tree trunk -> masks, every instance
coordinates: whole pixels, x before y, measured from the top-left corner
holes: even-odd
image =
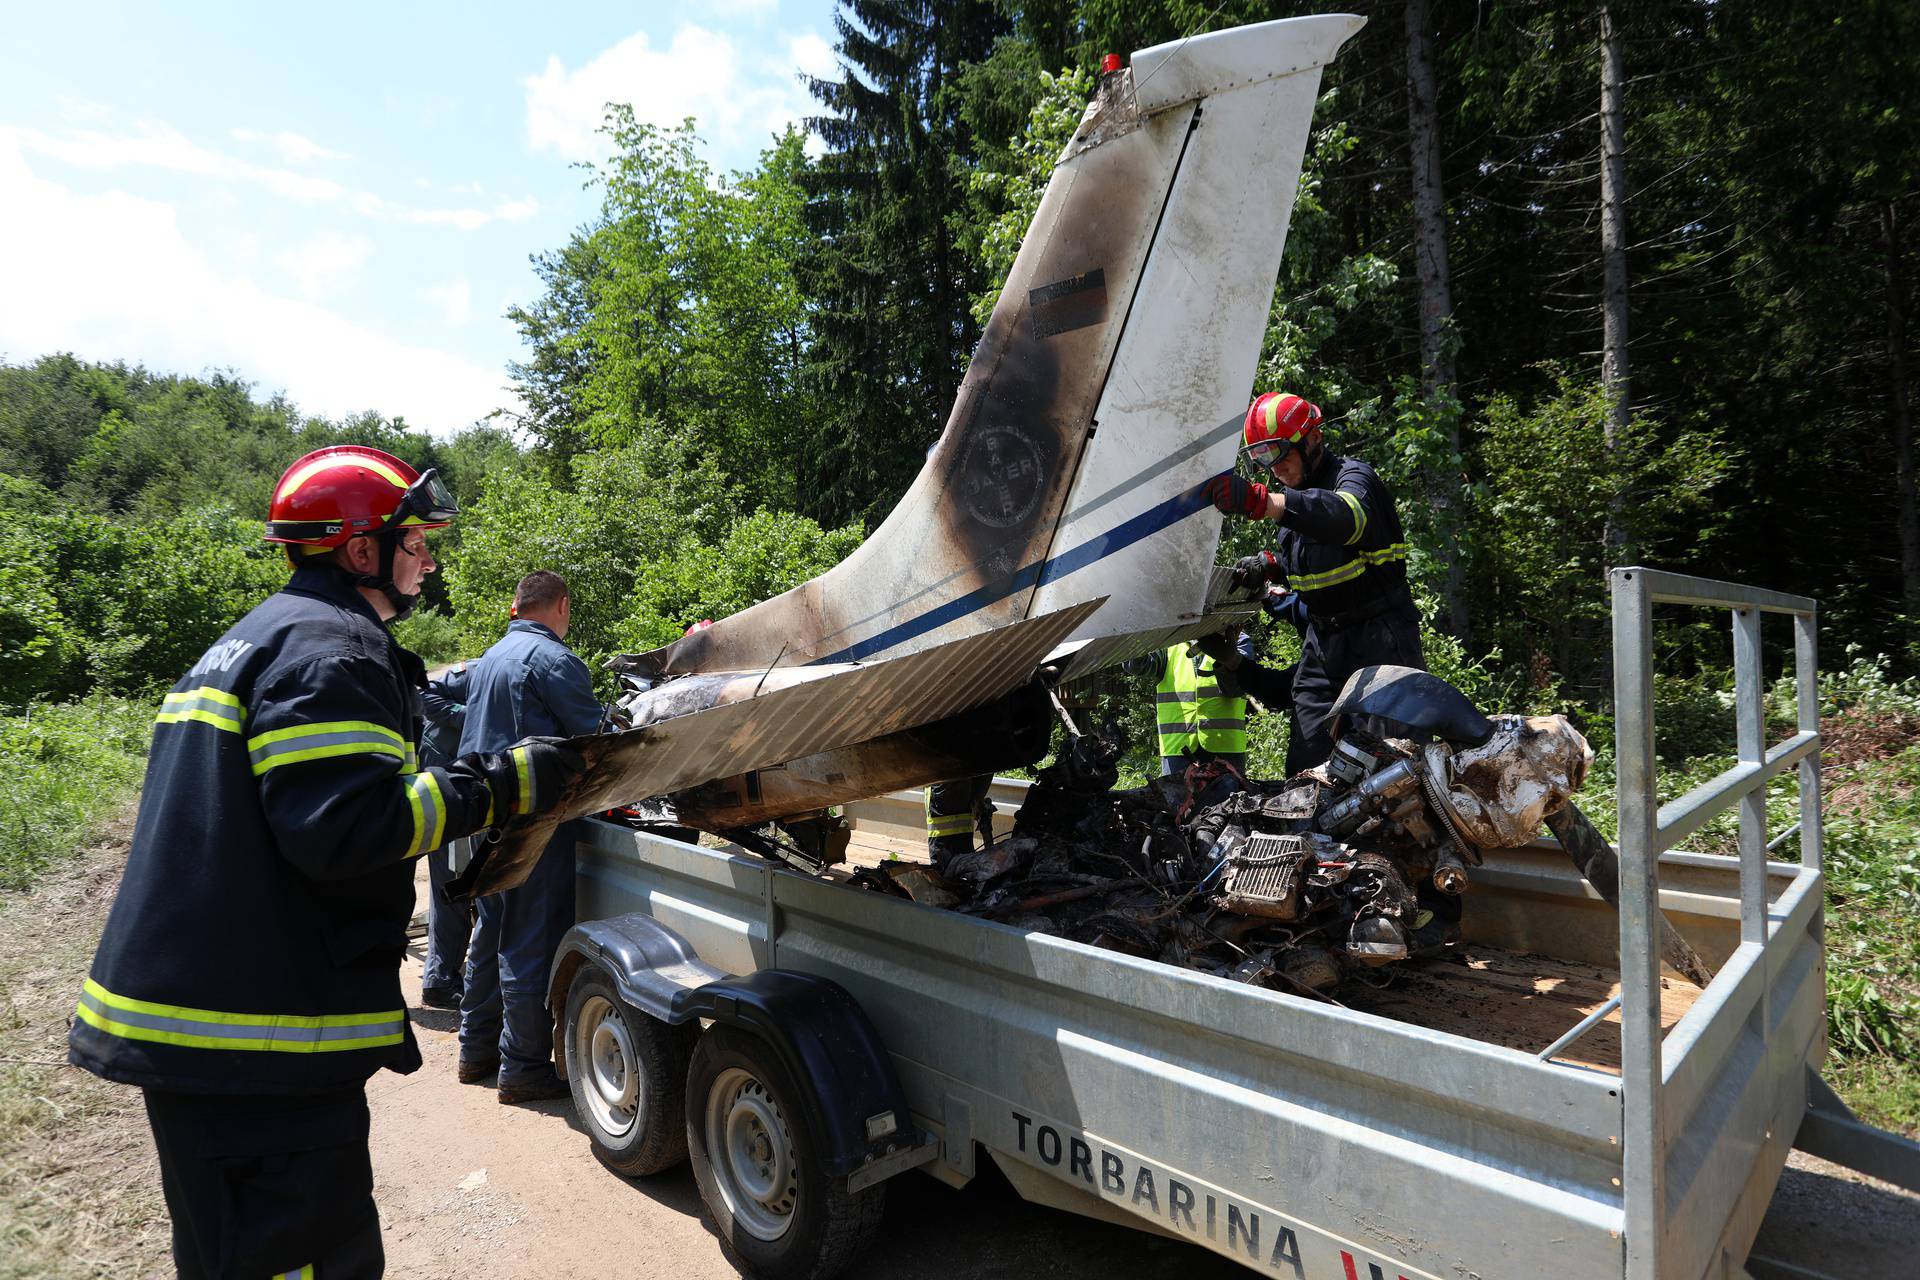
[[[1417,280],[1422,393],[1429,407],[1445,425],[1448,459],[1428,473],[1430,497],[1449,555],[1440,585],[1443,627],[1462,642],[1470,640],[1470,621],[1464,597],[1462,557],[1458,553],[1462,500],[1455,364],[1453,350],[1451,291],[1437,105],[1435,49],[1428,0],[1407,0],[1405,11],[1409,130]]]
[[[1603,270],[1603,349],[1601,377],[1610,402],[1604,437],[1613,462],[1614,491],[1604,532],[1604,561],[1609,565],[1619,564],[1627,548],[1620,454],[1630,417],[1629,325],[1626,257],[1624,75],[1620,40],[1608,7],[1600,9],[1601,95],[1601,231]]]
[[[1903,601],[1909,612],[1920,606],[1920,509],[1916,503],[1906,322],[1908,302],[1901,260],[1900,229],[1895,205],[1890,201],[1880,206],[1886,278],[1889,399],[1895,449],[1896,486],[1899,499],[1898,532],[1901,557]]]

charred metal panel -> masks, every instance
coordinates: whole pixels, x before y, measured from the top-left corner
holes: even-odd
[[[1320,67],[1331,60],[1345,42],[1367,21],[1355,14],[1330,14],[1228,29],[1184,38],[1136,52],[1131,59],[1137,108],[1147,115],[1175,104],[1213,96]]]
[[[1065,682],[1189,640],[1223,630],[1226,626],[1250,627],[1259,615],[1259,604],[1250,594],[1231,590],[1231,567],[1215,566],[1208,575],[1203,612],[1166,627],[1070,641],[1049,657],[1062,668],[1061,680]]]
[[[1220,522],[1198,493],[1203,480],[1229,468],[1268,313],[1321,67],[1363,22],[1345,15],[1262,24],[1143,51],[1138,68],[1105,74],[1044,194],[940,435],[910,490],[865,544],[827,574],[659,649],[615,664],[667,681],[643,702],[644,728],[585,744],[592,765],[569,812],[584,812],[725,778],[740,778],[739,811],[818,806],[845,787],[837,760],[809,760],[777,781],[754,771],[871,741],[999,697],[1022,682],[1050,650],[1076,674],[1219,628],[1218,583],[1208,583]],[[1012,650],[959,651],[956,640],[1071,611],[1078,651],[1061,650],[1062,630],[1019,671]],[[913,767],[876,747],[859,767],[892,786],[955,762],[935,748]],[[530,826],[491,882],[504,888],[544,835]],[[941,659],[881,678],[857,663],[937,651]],[[1084,605],[1113,598],[1111,623]],[[1250,617],[1252,602],[1236,602],[1223,612]]]
[[[1002,699],[946,719],[865,742],[702,785],[672,797],[677,818],[691,827],[714,831],[747,826],[897,790],[1033,764],[1046,753],[1055,721],[1043,685],[1031,682]]]
[[[946,717],[999,698],[1028,681],[1046,654],[1102,602],[1096,601],[886,661],[856,666],[812,679],[796,678],[778,688],[771,679],[760,694],[619,733],[571,740],[587,761],[586,772],[571,785],[559,808],[541,817],[515,821],[478,874],[474,893],[495,893],[521,883],[561,821],[859,742]]]
[[[940,437],[912,488],[876,532],[842,565],[798,588],[633,661],[656,676],[849,660],[908,652],[1097,595],[1115,596],[1116,608],[1085,629],[1082,638],[1167,629],[1199,612],[1201,576],[1217,545],[1218,519],[1198,498],[1197,484],[1228,467],[1268,312],[1321,67],[1364,22],[1348,14],[1265,23],[1143,50],[1134,68],[1106,74],[1043,197]]]

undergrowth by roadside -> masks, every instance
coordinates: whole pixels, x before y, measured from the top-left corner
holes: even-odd
[[[143,771],[155,713],[151,702],[97,694],[75,703],[32,703],[20,714],[0,716],[0,891],[23,889],[58,859],[70,855],[133,794]]]

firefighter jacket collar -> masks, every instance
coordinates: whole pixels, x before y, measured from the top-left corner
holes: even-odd
[[[295,570],[285,590],[326,600],[359,613],[381,625],[385,625],[378,613],[359,591],[352,576],[331,564],[300,567]]]

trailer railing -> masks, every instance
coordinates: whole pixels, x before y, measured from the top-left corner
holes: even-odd
[[[1775,1017],[1776,987],[1788,983],[1793,1000],[1804,999],[1806,964],[1817,965],[1823,895],[1816,648],[1817,606],[1814,599],[1630,566],[1611,571],[1615,681],[1622,1006],[1623,1180],[1627,1280],[1707,1274],[1717,1259],[1676,1256],[1713,1243],[1750,1190],[1738,1178],[1714,1184],[1718,1170],[1688,1166],[1686,1186],[1668,1185],[1699,1123],[1760,1131],[1733,1135],[1746,1151],[1789,1145],[1793,1132],[1776,1134],[1773,1123],[1805,1106],[1805,1097],[1781,1099],[1809,1046],[1771,1044],[1783,1025],[1802,1037],[1805,1020]],[[1659,603],[1730,610],[1735,661],[1736,763],[1720,775],[1665,805],[1656,792],[1652,635],[1653,609]],[[1661,856],[1727,809],[1738,806],[1740,941],[1699,1000],[1670,1033],[1662,1035],[1659,928]],[[1771,748],[1767,744],[1760,622],[1768,612],[1793,618],[1797,732]],[[1768,855],[1793,829],[1769,839],[1765,802],[1770,781],[1789,769],[1798,769],[1800,860],[1797,868],[1769,864]],[[1731,1058],[1746,1064],[1738,1078],[1706,1070]],[[1777,897],[1768,899],[1769,872],[1793,877]],[[1799,944],[1810,937],[1816,947],[1810,961]]]

